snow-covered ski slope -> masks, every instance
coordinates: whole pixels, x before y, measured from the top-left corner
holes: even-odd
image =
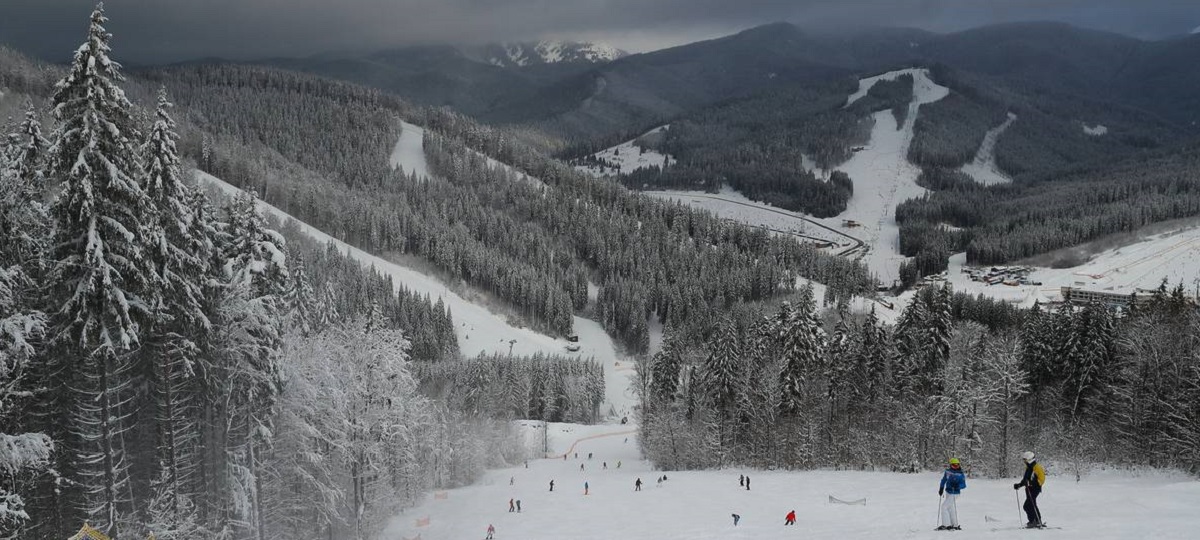
[[[619,171],[608,167],[576,166],[576,169],[598,177],[611,176],[630,173],[638,169],[654,166],[664,167],[669,166],[675,161],[671,156],[662,154],[653,150],[639,146],[635,143],[640,138],[657,134],[670,129],[668,124],[651,130],[639,137],[593,154],[597,158],[604,162],[616,166]]]
[[[1000,171],[996,163],[994,151],[1000,136],[1017,120],[1017,116],[1010,112],[1003,123],[987,132],[972,162],[965,164],[960,170],[970,176],[977,182],[984,185],[998,184],[1012,181]]]
[[[424,128],[407,122],[402,121],[400,137],[389,158],[389,164],[394,168],[398,168],[407,174],[411,174],[415,171],[420,179],[432,176],[429,171],[423,148],[425,132]],[[542,189],[546,188],[545,184],[539,179],[530,176],[504,163],[498,161],[488,156],[475,152],[484,158],[490,167],[501,167],[522,180]]]
[[[511,350],[515,354],[526,355],[541,353],[577,355],[582,358],[593,357],[605,366],[606,398],[601,413],[628,411],[634,402],[632,395],[627,392],[629,376],[633,371],[616,369],[614,362],[625,363],[626,359],[618,353],[612,340],[597,322],[577,316],[573,318],[574,330],[579,337],[580,350],[571,354],[566,351],[567,341],[544,335],[527,328],[516,327],[508,323],[503,316],[490,310],[486,307],[466,300],[437,278],[366,252],[343,242],[263,201],[258,202],[259,211],[285,222],[290,220],[295,223],[300,231],[319,243],[335,245],[339,252],[392,278],[397,287],[403,286],[419,294],[428,294],[433,300],[440,297],[451,310],[461,353],[469,357],[482,353],[507,353]],[[240,189],[197,169],[193,174],[199,183],[215,187],[230,195],[240,194]],[[419,158],[424,161],[423,152]]]
[[[656,479],[662,473],[640,458],[633,426],[619,424],[592,426],[550,424],[548,440],[551,457],[542,460],[542,423],[522,422],[533,456],[527,469],[522,466],[490,471],[475,485],[445,492],[443,500],[429,494],[426,501],[396,517],[382,536],[391,539],[456,540],[482,538],[489,523],[495,526],[497,540],[613,540],[848,539],[879,540],[944,538],[948,533],[957,539],[1020,539],[1043,535],[1062,540],[1194,539],[1200,527],[1200,483],[1182,474],[1159,473],[1095,472],[1076,483],[1071,475],[1049,462],[1050,477],[1040,501],[1045,520],[1062,530],[1030,531],[1015,528],[1025,519],[1019,513],[1011,479],[970,479],[958,505],[962,532],[935,532],[939,472],[911,474],[840,471],[764,471],[733,469],[715,471],[667,472],[668,480],[659,488]],[[798,513],[797,526],[784,527],[784,514],[793,509]],[[830,504],[830,496],[846,501],[867,498],[866,505]],[[521,500],[521,514],[507,512],[509,498]],[[750,475],[751,491],[738,486],[738,474]],[[731,513],[742,515],[739,527],[732,526]],[[642,492],[633,491],[637,478],[643,480]],[[549,491],[549,481],[555,480],[554,492]]]
[[[913,127],[921,105],[938,101],[949,95],[949,89],[932,82],[926,69],[904,69],[890,72],[860,80],[859,90],[847,98],[847,106],[866,94],[878,80],[892,80],[904,74],[911,74],[914,78],[914,93],[904,125],[898,125],[890,110],[879,111],[873,115],[874,125],[869,142],[846,162],[835,168],[848,174],[854,183],[854,192],[845,211],[836,217],[822,220],[832,226],[842,226],[843,220],[852,220],[862,225],[847,232],[863,239],[869,248],[864,261],[883,283],[890,283],[898,277],[898,268],[905,258],[899,252],[899,228],[894,219],[894,209],[901,202],[924,194],[926,190],[916,184],[920,169],[907,161],[907,154],[913,135]]]
[[[1023,286],[988,285],[970,280],[968,275],[961,271],[966,259],[963,253],[951,257],[948,278],[955,290],[992,297],[1025,306],[1032,306],[1035,301],[1047,302],[1061,300],[1061,287],[1067,286],[1097,291],[1131,294],[1140,289],[1156,289],[1165,277],[1170,287],[1182,283],[1189,294],[1194,294],[1200,284],[1200,226],[1189,226],[1169,232],[1154,235],[1128,245],[1104,251],[1094,256],[1089,262],[1073,268],[1059,269],[1036,267],[1029,275],[1029,280],[1043,284]]]

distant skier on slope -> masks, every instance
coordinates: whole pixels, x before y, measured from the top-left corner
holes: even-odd
[[[750,477],[747,475],[745,478],[745,488],[746,490],[750,490]]]
[[[734,526],[737,526],[741,516],[738,514],[734,513],[732,514],[731,514],[733,521]]]
[[[739,475],[739,487],[744,487],[745,483],[745,476],[743,475]]]
[[[549,485],[549,491],[552,492],[553,492],[555,482],[553,481],[555,480],[550,480]]]
[[[490,540],[494,539],[495,529],[493,525],[491,524],[490,523],[487,529],[487,535],[485,540]]]
[[[1023,508],[1027,516],[1028,521],[1025,527],[1032,528],[1041,528],[1045,527],[1040,510],[1037,504],[1037,499],[1045,482],[1045,470],[1036,460],[1035,454],[1031,451],[1026,451],[1021,456],[1026,465],[1025,471],[1022,480],[1014,485],[1014,489],[1025,488],[1026,498]]]
[[[637,477],[635,484],[635,491],[641,491],[642,483],[641,479]]]
[[[521,513],[521,502],[520,500],[516,500],[516,509],[517,513]]]
[[[957,514],[956,501],[961,492],[966,486],[965,475],[961,469],[959,458],[950,458],[949,467],[944,472],[939,485],[939,496],[943,496],[941,506],[940,523],[936,530],[961,530]]]
[[[589,483],[585,481],[584,486],[584,495],[589,495]]]
[[[515,499],[511,498],[510,498],[509,505],[509,510],[508,510],[510,513],[515,512]]]
[[[785,517],[785,525],[795,525],[796,519],[796,515],[795,510],[791,510]]]

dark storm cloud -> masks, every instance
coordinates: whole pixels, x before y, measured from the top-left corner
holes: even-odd
[[[785,20],[805,26],[910,26],[939,31],[951,31],[996,22],[1023,20],[1056,20],[1144,37],[1157,37],[1185,33],[1200,22],[1200,4],[1192,0],[109,0],[106,5],[119,56],[134,61],[155,62],[207,56],[242,58],[307,55],[321,52],[365,50],[416,43],[457,43],[558,36],[610,37],[615,45],[643,49],[726,33],[757,24]],[[81,38],[92,0],[0,0],[0,42],[51,60],[65,59]]]

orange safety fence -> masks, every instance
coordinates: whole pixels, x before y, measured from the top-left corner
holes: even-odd
[[[608,437],[621,436],[625,436],[638,433],[638,430],[635,429],[618,432],[599,434],[581,438],[574,441],[564,454],[549,455],[548,458],[561,458],[572,453],[578,444],[585,441]]]

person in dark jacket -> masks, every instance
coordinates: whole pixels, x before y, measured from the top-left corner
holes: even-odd
[[[966,488],[965,474],[963,473],[959,459],[952,457],[949,461],[949,466],[945,471],[939,485],[939,495],[943,497],[941,506],[940,523],[937,530],[961,530],[957,513],[956,501],[962,490]]]
[[[734,513],[730,515],[733,517],[733,522],[734,526],[737,526],[741,516],[738,514]]]
[[[641,479],[637,477],[635,484],[635,491],[641,491],[642,483]]]
[[[1026,527],[1031,528],[1040,528],[1045,526],[1037,503],[1037,499],[1045,482],[1045,470],[1036,460],[1035,454],[1031,451],[1027,451],[1022,454],[1022,460],[1026,463],[1026,468],[1022,480],[1014,485],[1014,489],[1025,488],[1026,498],[1023,508],[1028,520]]]
[[[509,505],[509,512],[515,512],[515,508],[514,499],[510,498]]]

